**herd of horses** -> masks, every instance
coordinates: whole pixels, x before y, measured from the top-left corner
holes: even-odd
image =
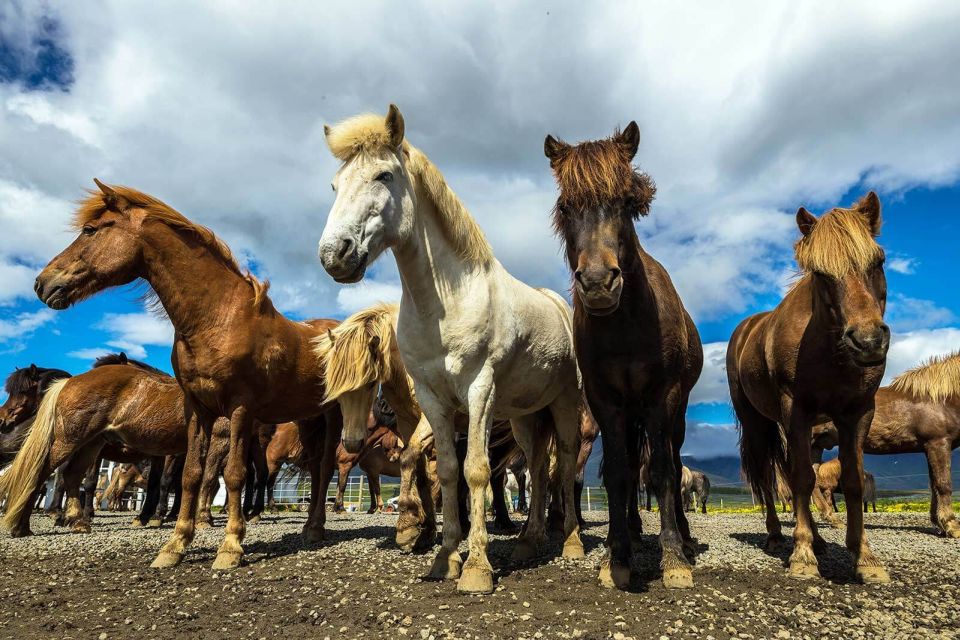
[[[608,138],[573,145],[547,135],[543,148],[560,189],[551,217],[572,274],[572,310],[559,294],[518,281],[497,260],[481,229],[426,155],[406,139],[403,115],[391,104],[386,116],[364,114],[324,129],[327,145],[342,165],[331,182],[336,197],[319,240],[319,262],[338,283],[356,283],[388,248],[399,271],[403,291],[399,304],[378,304],[343,320],[290,321],[275,309],[266,284],[241,268],[221,239],[159,200],[132,188],[97,183],[73,216],[78,237],[39,273],[34,290],[54,310],[64,309],[108,288],[143,280],[174,328],[173,377],[117,354],[80,375],[32,366],[10,375],[0,421],[4,449],[16,453],[0,480],[6,526],[14,536],[28,535],[38,492],[58,468],[67,498],[65,516],[76,531],[89,531],[92,497],[99,460],[152,459],[140,524],[162,522],[170,490],[180,495],[173,532],[152,563],[158,569],[181,563],[198,527],[209,522],[209,506],[223,473],[227,520],[214,569],[239,567],[247,521],[257,519],[282,465],[293,462],[312,477],[305,541],[323,540],[326,491],[334,472],[368,460],[374,472],[397,473],[400,479],[396,543],[403,551],[427,551],[436,545],[438,507],[443,512],[441,544],[427,576],[456,582],[461,593],[490,593],[494,574],[487,557],[486,496],[490,485],[501,508],[505,470],[522,458],[530,480],[529,515],[517,538],[511,561],[524,562],[543,552],[548,531],[558,534],[564,558],[583,558],[579,501],[583,470],[598,433],[602,435],[602,479],[608,495],[609,529],[599,583],[625,590],[631,579],[630,560],[642,534],[638,489],[645,486],[659,504],[662,581],[667,588],[691,587],[697,546],[686,515],[691,493],[705,512],[710,481],[681,466],[687,404],[704,362],[699,333],[664,267],[642,248],[635,226],[649,212],[656,190],[653,180],[633,165],[641,135],[635,122]],[[960,443],[960,354],[938,357],[880,389],[891,333],[883,320],[886,298],[879,198],[872,191],[849,208],[833,208],[818,217],[800,207],[795,257],[801,274],[775,309],[744,319],[730,339],[726,365],[732,401],[740,428],[743,473],[765,507],[769,547],[784,543],[773,495],[789,489],[796,520],[789,576],[818,577],[817,555],[824,547],[809,505],[840,489],[847,499],[846,540],[858,580],[887,583],[889,575],[870,548],[863,525],[864,453],[924,452],[930,468],[932,522],[948,537],[960,537],[950,500],[950,454]],[[829,489],[817,483],[813,457],[832,446],[840,446]],[[465,537],[469,552],[464,562],[458,548]]]

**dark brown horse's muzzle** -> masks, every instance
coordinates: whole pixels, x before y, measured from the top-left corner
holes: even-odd
[[[621,270],[616,267],[609,268],[608,267],[579,269],[575,273],[575,288],[586,310],[592,315],[609,315],[618,309],[623,286],[623,280]]]

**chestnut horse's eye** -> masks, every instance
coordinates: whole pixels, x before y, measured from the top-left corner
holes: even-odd
[[[85,225],[82,229],[82,233],[87,236],[91,236],[95,234],[97,230],[97,228],[90,225]]]
[[[380,182],[387,183],[391,182],[393,179],[393,174],[388,171],[383,171],[376,176],[375,180]]]

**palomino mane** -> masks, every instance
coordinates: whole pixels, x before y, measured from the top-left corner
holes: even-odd
[[[381,303],[352,315],[336,327],[314,340],[315,351],[325,367],[326,401],[335,400],[345,393],[356,390],[364,386],[389,380],[394,375],[393,346],[395,340],[393,324],[399,309],[399,305]],[[378,357],[371,357],[371,341],[374,337],[379,340]]]
[[[461,258],[472,262],[485,263],[493,258],[493,252],[482,230],[458,197],[448,185],[442,174],[423,152],[404,140],[402,144],[402,155],[406,157],[405,166],[411,176],[417,178],[417,182],[434,206],[443,232]],[[329,148],[335,157],[346,163],[358,156],[376,157],[385,153],[397,153],[397,149],[391,144],[384,117],[376,114],[362,114],[343,121],[329,128],[326,137]]]
[[[560,192],[554,212],[556,227],[562,228],[563,210],[569,209],[577,212],[597,208],[616,201],[626,200],[628,213],[635,219],[647,215],[656,193],[656,187],[651,177],[634,166],[624,147],[616,141],[620,135],[619,128],[610,138],[594,141],[586,141],[573,146],[565,145],[561,156],[554,159],[551,163]]]
[[[849,209],[835,208],[819,218],[810,233],[795,243],[795,254],[798,265],[803,273],[819,272],[839,279],[850,273],[865,273],[883,253],[863,215],[858,210],[859,202]]]
[[[891,388],[916,398],[924,399],[937,403],[942,403],[951,397],[960,395],[960,351],[950,353],[932,357],[926,362],[897,376],[890,385]]]
[[[203,244],[231,270],[249,283],[254,291],[254,306],[259,306],[264,299],[269,288],[269,282],[259,280],[248,271],[241,269],[228,246],[208,228],[193,222],[165,203],[154,197],[132,188],[118,185],[108,186],[115,194],[129,203],[130,207],[140,209],[146,213],[146,218],[161,222],[172,228],[192,236]],[[115,198],[97,190],[88,190],[88,197],[80,202],[72,221],[73,229],[80,230],[88,223],[96,220],[109,210],[116,210]]]

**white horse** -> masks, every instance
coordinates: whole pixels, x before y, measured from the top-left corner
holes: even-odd
[[[570,308],[557,293],[532,288],[511,276],[497,260],[481,230],[427,156],[404,140],[404,120],[393,104],[385,117],[367,113],[325,129],[327,143],[334,155],[344,163],[331,183],[337,195],[318,247],[323,267],[340,283],[361,281],[368,265],[391,247],[400,271],[403,289],[397,330],[401,356],[414,382],[420,405],[434,432],[443,497],[443,544],[429,574],[435,578],[458,578],[459,592],[488,593],[493,591],[493,572],[486,555],[487,542],[484,497],[490,474],[487,447],[493,419],[508,419],[533,471],[530,519],[514,550],[514,560],[531,558],[544,538],[547,433],[543,425],[552,418],[556,436],[565,510],[564,557],[584,557],[573,502],[581,394],[573,345]],[[470,508],[469,557],[462,567],[458,549],[461,538],[456,494],[458,465],[454,447],[454,415],[459,411],[468,414],[468,448],[464,473],[471,492]]]

